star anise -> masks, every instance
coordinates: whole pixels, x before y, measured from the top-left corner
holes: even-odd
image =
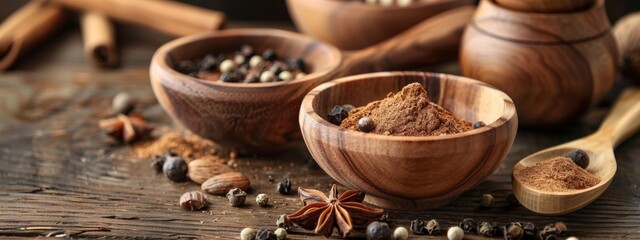
[[[104,119],[99,121],[99,127],[105,131],[108,135],[117,140],[121,142],[130,143],[134,141],[142,138],[148,135],[151,131],[153,129],[141,115],[133,114],[128,115],[120,114],[117,116],[112,118]]]
[[[363,201],[365,194],[361,192],[353,190],[346,191],[338,197],[338,192],[334,184],[331,189],[328,197],[320,191],[316,190],[300,188],[298,190],[299,196],[303,203],[304,207],[296,212],[288,216],[290,221],[304,229],[313,230],[316,234],[320,234],[327,238],[331,236],[335,227],[340,235],[345,238],[351,233],[354,228],[364,228],[370,223],[379,219],[384,214],[384,210],[369,207],[361,203]]]

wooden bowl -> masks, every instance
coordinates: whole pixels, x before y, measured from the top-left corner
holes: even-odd
[[[364,48],[387,39],[436,14],[454,8],[471,4],[472,0],[421,0],[404,7],[396,6],[384,6],[367,4],[357,1],[323,0],[287,0],[287,6],[295,24],[300,31],[310,35],[315,38],[332,44],[343,50],[352,50]]]
[[[157,50],[153,57],[150,68],[150,78],[155,95],[160,103],[173,119],[200,136],[211,139],[225,147],[242,152],[261,154],[268,154],[281,151],[291,146],[294,141],[300,139],[300,132],[296,120],[299,107],[304,95],[314,87],[327,80],[325,76],[341,62],[341,53],[335,48],[302,35],[285,31],[261,29],[234,29],[181,38],[171,41]],[[287,58],[303,57],[312,73],[302,79],[288,82],[282,82],[243,84],[201,80],[178,72],[174,68],[181,60],[190,60],[211,53],[224,53],[237,51],[244,44],[252,45],[256,51],[261,52],[268,48],[274,49],[277,55]]]
[[[415,72],[383,72],[346,77],[323,84],[313,89],[303,100],[299,117],[299,122],[305,142],[316,162],[334,179],[347,187],[366,192],[366,202],[387,208],[408,209],[424,209],[442,206],[477,185],[494,171],[506,156],[515,138],[518,122],[514,105],[507,95],[484,83],[464,77],[442,74]],[[388,136],[348,130],[327,121],[327,114],[334,105],[347,104],[362,106],[372,101],[382,99],[390,92],[397,92],[408,84],[419,81],[426,89],[431,101],[439,104],[450,111],[455,115],[471,122],[482,121],[488,125],[462,133],[443,136]]]
[[[595,0],[495,0],[498,5],[509,8],[515,10],[528,12],[551,13],[567,12],[578,11],[587,8],[595,3]]]
[[[579,12],[547,14],[516,11],[499,6],[492,0],[483,0],[477,10],[473,21],[466,27],[460,50],[461,69],[464,76],[486,82],[507,93],[514,101],[518,110],[520,123],[524,126],[543,127],[564,124],[578,118],[592,106],[608,95],[616,78],[618,51],[604,7],[604,0],[599,0],[590,8]]]

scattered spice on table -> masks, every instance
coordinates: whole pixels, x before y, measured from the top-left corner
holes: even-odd
[[[524,184],[533,188],[546,191],[562,192],[567,191],[583,189],[591,187],[599,183],[600,181],[599,177],[576,165],[571,159],[564,157],[558,157],[551,159],[542,161],[525,168],[517,169],[514,173],[515,178],[516,178]]]
[[[389,93],[386,98],[378,101],[371,102],[365,106],[356,108],[348,112],[348,117],[341,122],[340,126],[353,130],[362,131],[359,126],[363,125],[365,129],[373,133],[386,135],[403,136],[435,136],[453,134],[471,130],[471,123],[456,117],[450,112],[436,104],[429,101],[426,90],[418,83],[413,83],[406,86],[399,92],[395,94]],[[369,118],[373,122],[371,123],[367,120],[361,121],[364,118]]]
[[[392,235],[391,230],[387,223],[376,221],[374,221],[368,225],[365,232],[366,234],[367,240],[390,240],[392,239]]]
[[[217,145],[210,141],[202,138],[194,134],[185,134],[184,136],[179,133],[173,132],[164,133],[160,138],[154,140],[137,143],[134,147],[133,151],[138,158],[145,159],[149,159],[157,155],[161,155],[168,150],[183,158],[184,160],[189,161],[200,158],[209,157],[209,160],[219,163],[223,163],[227,162],[223,159],[216,157],[217,152]]]
[[[187,192],[182,195],[179,202],[182,207],[186,209],[190,209],[192,211],[201,209],[206,206],[207,202],[207,198],[206,197],[203,193],[196,191],[190,191],[192,192]]]
[[[131,114],[127,115],[123,114],[116,115],[116,117],[100,120],[98,124],[101,129],[111,137],[116,140],[120,142],[128,143],[132,143],[135,141],[143,139],[149,136],[154,127],[146,121],[142,115],[136,114]]]

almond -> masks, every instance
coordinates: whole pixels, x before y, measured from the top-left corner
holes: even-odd
[[[248,178],[243,174],[239,172],[228,172],[213,177],[205,181],[201,186],[202,190],[215,195],[225,195],[230,190],[234,188],[239,188],[245,191],[249,188],[250,182]]]
[[[234,171],[226,165],[214,162],[207,159],[198,159],[190,162],[189,161],[188,168],[189,169],[188,174],[189,178],[193,181],[200,184],[204,182],[210,178],[220,174]]]

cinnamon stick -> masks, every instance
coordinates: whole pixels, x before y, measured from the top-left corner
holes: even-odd
[[[117,64],[118,60],[117,52],[115,42],[115,34],[113,25],[107,17],[99,13],[91,12],[84,12],[80,17],[80,22],[83,39],[85,53],[94,65],[101,67],[113,67]]]
[[[4,71],[14,64],[16,61],[57,29],[65,22],[66,18],[64,10],[59,7],[53,6],[43,1],[34,0],[19,9],[6,19],[0,26],[0,71]]]
[[[51,0],[51,2],[82,11],[97,12],[114,19],[132,23],[147,27],[175,36],[181,36],[213,31],[221,28],[225,21],[225,16],[223,13],[182,3],[170,1],[146,0]]]

